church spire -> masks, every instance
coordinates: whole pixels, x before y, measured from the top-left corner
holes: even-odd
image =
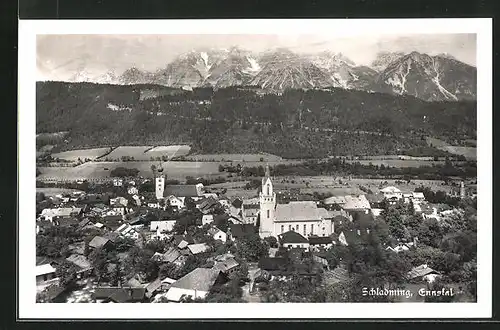
[[[268,178],[270,177],[270,171],[269,166],[270,165],[266,164],[265,171],[265,177]]]

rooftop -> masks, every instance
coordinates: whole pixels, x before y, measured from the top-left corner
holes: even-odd
[[[193,290],[206,291],[208,292],[215,282],[220,273],[220,270],[211,269],[205,268],[197,268],[180,279],[173,283],[171,287],[176,288],[189,289]]]
[[[323,208],[318,208],[316,202],[310,201],[294,201],[287,204],[277,204],[275,212],[276,222],[301,221],[315,220],[324,219],[329,217],[328,211]]]
[[[414,268],[406,274],[408,279],[412,279],[425,276],[426,275],[433,273],[437,273],[438,272],[429,267],[425,264],[423,264],[419,266]]]
[[[288,231],[278,236],[279,237],[282,244],[293,243],[309,243],[308,239],[298,233],[294,231]]]

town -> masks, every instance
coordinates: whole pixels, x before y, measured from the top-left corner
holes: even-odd
[[[37,182],[36,247],[37,302],[155,303],[224,302],[460,302],[476,300],[476,207],[476,192],[458,178],[454,192],[435,191],[428,187],[407,185],[408,190],[397,188],[394,180],[381,180],[377,191],[365,189],[367,193],[338,195],[303,194],[292,189],[277,189],[278,176],[276,167],[267,165],[257,184],[250,185],[245,196],[229,195],[227,189],[203,180],[190,178],[185,183],[170,179],[162,164],[152,168],[149,177],[123,171],[99,182],[76,181],[49,185]],[[412,295],[367,295],[370,289],[383,292],[410,291]],[[419,295],[418,292],[447,291],[454,295]]]

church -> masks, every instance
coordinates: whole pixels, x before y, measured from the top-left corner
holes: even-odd
[[[270,175],[269,166],[266,166],[265,176],[262,180],[261,192],[259,194],[259,217],[260,221],[259,234],[262,238],[273,236],[277,236],[288,231],[294,231],[305,237],[314,235],[319,236],[330,236],[334,231],[333,214],[322,208],[318,208],[316,202],[312,201],[295,201],[284,204],[277,204],[276,199],[276,194],[273,190],[273,184]]]

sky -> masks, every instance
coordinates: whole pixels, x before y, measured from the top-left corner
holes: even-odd
[[[228,48],[236,46],[256,52],[260,52],[281,47],[288,48],[299,53],[313,53],[327,50],[344,54],[359,65],[369,65],[380,51],[399,51],[407,53],[415,51],[432,55],[447,53],[459,60],[471,65],[476,65],[476,34],[369,35],[361,37],[342,38],[325,35],[258,35],[254,34],[240,35],[209,35],[205,34],[191,35],[94,35],[37,35],[37,80],[68,80],[78,72],[84,71],[93,76],[112,71],[117,75],[134,66],[142,70],[153,71],[163,68],[178,55],[200,48]]]

